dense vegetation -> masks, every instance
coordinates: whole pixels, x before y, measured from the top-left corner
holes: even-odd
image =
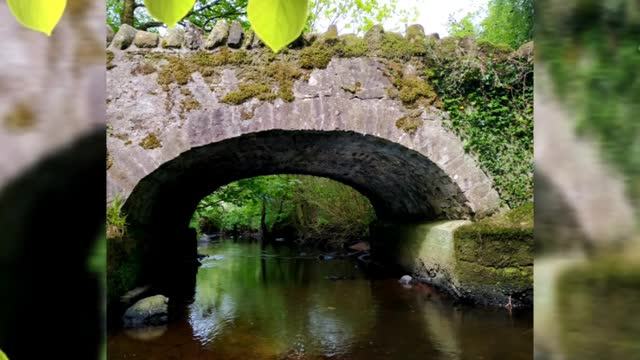
[[[512,208],[532,199],[533,193],[533,64],[532,45],[517,52],[512,52],[508,49],[485,41],[469,42],[467,37],[460,40],[450,38],[442,40],[438,46],[429,47],[426,56],[426,75],[442,99],[444,110],[449,112],[451,121],[447,123],[465,142],[465,150],[477,156],[481,165],[492,177],[502,199]]]
[[[496,44],[504,44],[516,49],[527,42],[533,40],[534,20],[534,5],[533,0],[489,0],[487,11],[482,11],[470,12],[460,20],[450,19],[448,26],[450,35],[456,37],[473,36],[480,40],[487,41]]]
[[[444,109],[450,114],[451,120],[448,124],[465,142],[466,150],[478,158],[484,170],[491,174],[502,199],[513,208],[531,200],[533,196],[533,43],[526,44],[533,40],[534,20],[533,0],[489,0],[487,9],[469,13],[458,21],[450,19],[448,29],[451,37],[443,40],[436,46],[428,46],[425,58],[426,75],[442,99]]]
[[[275,237],[289,237],[289,240],[300,240],[307,243],[326,243],[337,246],[348,240],[354,240],[368,235],[368,224],[375,219],[375,215],[372,206],[366,198],[352,188],[329,179],[309,176],[276,175],[245,179],[226,185],[202,200],[194,213],[191,225],[200,232],[209,233],[218,231],[256,236],[271,240]]]

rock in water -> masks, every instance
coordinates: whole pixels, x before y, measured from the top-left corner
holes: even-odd
[[[369,251],[370,249],[370,245],[365,242],[359,242],[349,247],[349,249],[355,250],[358,251]]]
[[[405,275],[400,278],[399,283],[403,285],[411,285],[413,281],[412,277],[408,275]]]
[[[140,300],[127,309],[123,317],[124,325],[127,327],[139,327],[149,325],[157,326],[166,323],[168,320],[168,298],[162,295],[154,295]]]

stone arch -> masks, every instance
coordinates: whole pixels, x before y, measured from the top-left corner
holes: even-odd
[[[370,135],[364,135],[349,131],[271,130],[257,133],[246,134],[192,149],[165,163],[141,180],[132,191],[125,205],[125,210],[136,224],[150,228],[157,227],[169,228],[185,227],[198,202],[205,196],[221,186],[240,179],[263,175],[280,174],[301,174],[327,177],[351,186],[369,198],[381,218],[398,221],[445,219],[469,219],[474,215],[467,198],[458,185],[440,168],[432,161],[421,154],[396,143]]]

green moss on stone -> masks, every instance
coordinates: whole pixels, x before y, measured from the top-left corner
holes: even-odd
[[[412,105],[419,101],[427,105],[434,104],[438,98],[438,95],[431,85],[431,84],[415,75],[405,75],[403,65],[398,63],[393,62],[388,65],[388,74],[393,84],[398,92],[388,91],[390,97],[399,99],[406,105]]]
[[[456,268],[456,276],[460,285],[466,292],[500,300],[508,295],[526,294],[527,299],[531,297],[533,286],[533,221],[524,221],[524,218],[533,218],[533,213],[523,209],[516,209],[514,214],[507,214],[484,219],[478,222],[458,228],[454,233],[454,249]]]
[[[328,66],[335,52],[333,45],[326,41],[322,40],[318,40],[310,46],[305,48],[300,51],[300,66],[305,69],[324,69]]]
[[[362,85],[361,82],[356,82],[353,87],[344,87],[343,85],[342,89],[349,93],[354,94],[358,92],[361,88]]]
[[[399,90],[398,98],[405,104],[412,104],[421,98],[428,100],[429,105],[438,97],[432,86],[425,81],[415,76],[406,77],[406,76],[398,80],[396,85]]]
[[[196,99],[191,96],[187,97],[181,101],[181,106],[182,104],[183,111],[189,111],[196,110],[201,108],[201,104]]]
[[[251,111],[247,111],[243,109],[241,112],[241,118],[244,120],[250,120],[254,117],[254,113]]]
[[[158,80],[157,78],[158,84],[163,85],[164,90],[168,92],[168,85],[175,83],[179,85],[186,85],[190,81],[193,71],[188,62],[178,56],[168,56],[166,59],[169,63],[159,71]]]
[[[106,61],[107,59],[106,66],[107,70],[113,69],[113,68],[117,66],[112,63],[115,57],[114,53],[112,51],[108,50],[106,53]]]
[[[271,87],[263,84],[239,84],[239,90],[230,92],[223,97],[220,102],[228,104],[237,105],[241,104],[255,97],[261,100],[266,100],[270,101],[276,99],[276,94],[272,92]]]
[[[108,170],[112,167],[113,163],[113,160],[109,152],[107,150],[107,154],[106,161],[107,161],[106,168]]]
[[[340,56],[345,57],[358,57],[367,56],[369,52],[369,48],[366,40],[362,38],[352,34],[347,34],[349,35],[344,35],[339,38],[340,42],[340,45],[337,52]]]
[[[146,62],[137,65],[131,72],[132,75],[147,75],[156,72],[157,70],[154,66]]]
[[[138,282],[141,270],[142,258],[142,251],[137,247],[132,239],[126,237],[121,239],[115,239],[111,238],[107,239],[107,299],[108,303],[113,304],[119,302],[121,296],[138,285]]]
[[[32,128],[36,125],[37,121],[36,116],[31,108],[28,104],[24,103],[19,103],[14,106],[13,110],[7,114],[4,118],[4,125],[8,130],[13,131],[21,131],[28,130]]]
[[[249,61],[247,52],[243,50],[233,51],[227,48],[223,48],[218,51],[213,53],[205,51],[198,51],[191,55],[183,56],[168,56],[164,57],[169,63],[159,72],[158,82],[167,92],[171,83],[175,83],[179,85],[186,85],[191,79],[193,73],[198,72],[204,77],[208,77],[213,75],[217,67],[228,65],[240,65],[245,64]]]
[[[423,122],[422,118],[420,116],[416,116],[410,115],[411,116],[406,116],[399,119],[395,122],[396,127],[404,131],[410,135],[414,135],[421,126],[422,126]]]
[[[161,147],[161,144],[155,133],[149,133],[139,144],[140,146],[145,149],[155,149]]]
[[[481,39],[476,41],[476,46],[477,44],[479,50],[486,56],[497,56],[502,57],[507,56],[513,53],[514,49],[512,49],[509,45],[505,44],[495,44],[485,40]]]
[[[294,81],[298,79],[302,76],[303,72],[292,64],[283,62],[277,62],[271,64],[266,67],[266,75],[275,81],[278,88],[277,96],[288,103],[296,99],[293,92],[293,87]]]
[[[455,233],[455,250],[457,259],[466,262],[473,262],[485,266],[499,268],[525,266],[531,266],[533,262],[533,204],[526,204],[521,207],[502,215],[484,219],[476,223],[460,227]]]
[[[398,33],[388,32],[382,35],[382,41],[380,47],[380,56],[384,58],[395,60],[407,60],[414,56],[423,54],[426,48],[423,43],[410,42]]]

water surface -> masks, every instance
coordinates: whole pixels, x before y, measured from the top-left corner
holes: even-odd
[[[198,252],[209,255],[198,270],[194,300],[190,303],[178,306],[178,312],[167,326],[136,331],[121,329],[112,330],[108,337],[108,359],[417,359],[492,359],[529,360],[533,358],[532,311],[508,313],[505,309],[489,309],[457,305],[445,296],[426,286],[403,287],[393,278],[372,278],[355,259],[320,260],[314,251],[228,241],[202,246]],[[332,276],[346,278],[342,280],[331,280]]]

